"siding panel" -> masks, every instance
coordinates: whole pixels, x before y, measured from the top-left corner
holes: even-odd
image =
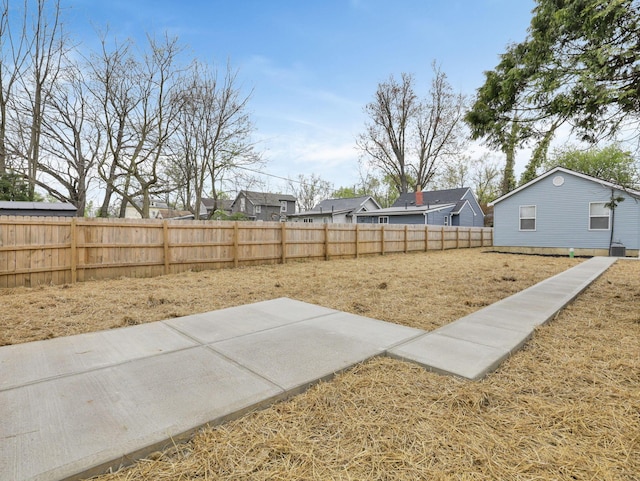
[[[611,230],[597,231],[589,230],[589,202],[609,202],[612,189],[595,182],[563,172],[556,174],[564,177],[564,183],[559,186],[554,185],[553,180],[557,175],[551,175],[494,205],[494,246],[577,248],[608,248]],[[616,191],[616,195],[621,195],[626,198],[615,211],[614,241],[619,241],[629,249],[639,249],[640,217],[640,205],[638,200],[623,192]],[[536,205],[536,231],[519,231],[519,209],[520,205]]]

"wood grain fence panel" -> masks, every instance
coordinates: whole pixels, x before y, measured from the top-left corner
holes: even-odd
[[[441,236],[442,231],[440,227],[436,226],[428,229],[428,250],[440,250],[442,247],[442,234]]]
[[[287,259],[318,259],[324,257],[324,247],[325,243],[324,236],[324,225],[316,223],[288,223],[286,228],[287,242],[286,241],[287,249],[286,255]]]
[[[191,270],[204,270],[246,265],[284,262],[297,259],[325,259],[444,249],[492,246],[493,229],[480,228],[382,224],[327,224],[267,222],[173,221],[130,219],[39,218],[15,217],[0,217],[0,287],[30,286],[122,277],[148,277]]]
[[[449,226],[442,227],[443,243],[443,250],[454,249],[456,248],[457,238],[457,228]]]
[[[397,253],[404,252],[405,239],[405,226],[396,224],[387,224],[384,229],[385,235],[385,254],[390,253]]]
[[[239,224],[238,237],[238,245],[239,253],[238,258],[240,265],[254,265],[264,263],[274,263],[279,261],[281,254],[279,250],[281,245],[280,232],[280,222],[263,222],[253,225],[247,222]]]
[[[423,225],[418,226],[410,225],[407,228],[407,252],[424,251],[425,239],[425,229]]]
[[[7,244],[8,231],[10,227],[9,225],[0,223],[0,274],[8,272],[8,257],[12,254],[7,249],[10,247]],[[0,275],[0,288],[5,288],[9,287],[8,280],[8,276],[4,275]]]
[[[355,257],[355,224],[333,224],[328,232],[329,236],[330,256],[334,258]]]
[[[381,254],[382,234],[381,226],[385,224],[378,225],[372,224],[360,224],[359,231],[359,255]]]
[[[168,225],[168,240],[170,256],[170,273],[176,273],[191,270],[196,271],[234,266],[235,232],[238,224],[226,222],[216,221],[204,223],[196,221],[171,221]]]

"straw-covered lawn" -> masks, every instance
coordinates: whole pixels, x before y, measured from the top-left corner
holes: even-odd
[[[152,455],[121,471],[96,478],[101,481],[146,480],[301,480],[306,479],[401,480],[431,479],[480,480],[637,480],[640,467],[640,261],[619,261],[550,324],[539,329],[527,346],[480,383],[430,373],[417,366],[385,358],[374,359],[314,387],[300,396],[220,426],[203,429],[189,442]],[[282,296],[286,296],[429,330],[580,262],[576,259],[502,255],[474,250],[248,268],[235,271],[196,273],[152,279],[98,282],[64,288],[17,289],[1,298],[3,306],[38,301],[45,307],[23,305],[22,324],[15,319],[1,326],[7,343],[52,336],[154,319]],[[42,331],[24,326],[26,318],[34,328],[40,321],[47,325]],[[67,327],[58,320],[69,313]]]
[[[579,259],[541,257],[486,253],[479,249],[433,252],[417,254],[377,256],[345,260],[302,262],[183,274],[146,279],[125,278],[60,286],[41,286],[33,288],[0,289],[0,346],[160,320],[281,297],[287,297],[378,319],[430,330],[507,296],[578,263]]]

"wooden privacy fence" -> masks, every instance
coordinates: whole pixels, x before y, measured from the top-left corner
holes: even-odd
[[[158,220],[23,217],[0,217],[0,288],[71,283],[92,279],[127,277],[149,277],[173,273],[268,263],[282,263],[296,259],[325,259],[363,256],[367,255],[491,246],[493,242],[492,228],[447,227],[427,225],[345,224]]]

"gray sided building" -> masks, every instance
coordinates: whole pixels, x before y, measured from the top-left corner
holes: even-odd
[[[244,213],[250,220],[273,221],[285,221],[288,216],[295,213],[296,197],[289,195],[258,192],[244,190],[240,191],[231,205],[231,213]]]
[[[450,226],[484,227],[484,214],[471,188],[461,188],[430,191],[421,191],[403,194],[397,199],[391,207],[362,213],[357,215],[358,223],[418,224]]]
[[[556,167],[524,185],[495,200],[490,205],[494,205],[494,246],[500,250],[514,252],[559,254],[566,255],[574,248],[575,255],[608,255],[612,244],[623,247],[627,255],[638,255],[640,244],[640,192],[622,187],[610,182],[560,167]],[[623,198],[614,211],[606,206],[613,197]]]
[[[360,197],[327,199],[320,202],[310,210],[301,212],[289,217],[293,222],[319,223],[353,223],[354,216],[360,213],[381,208],[379,204],[370,196],[358,196]]]

